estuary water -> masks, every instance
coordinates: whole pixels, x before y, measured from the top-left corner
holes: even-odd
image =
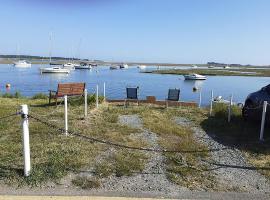
[[[125,88],[128,86],[139,86],[139,96],[142,100],[147,96],[156,96],[156,98],[162,100],[166,98],[169,88],[180,88],[181,92],[180,96],[180,100],[185,101],[194,101],[199,102],[199,92],[193,92],[193,87],[201,88],[202,105],[205,106],[209,104],[212,89],[214,92],[214,96],[220,95],[227,100],[232,93],[235,102],[244,102],[247,95],[251,92],[256,91],[262,87],[270,83],[270,78],[266,77],[254,77],[232,76],[208,76],[206,81],[186,81],[182,75],[166,75],[143,73],[136,67],[129,67],[129,69],[117,70],[110,70],[108,66],[100,66],[91,70],[73,70],[69,75],[61,74],[40,74],[39,68],[46,66],[34,65],[30,68],[17,68],[12,65],[6,65],[2,64],[0,67],[0,91],[2,94],[8,92],[13,93],[18,90],[23,96],[32,96],[37,93],[44,93],[48,94],[48,89],[57,90],[57,83],[72,82],[85,82],[90,93],[94,93],[96,89],[96,85],[99,84],[99,94],[103,95],[103,84],[106,83],[106,97],[109,99],[123,99],[125,96]],[[7,83],[11,84],[10,90],[7,90],[5,86]],[[156,67],[148,67],[147,70],[156,69]]]

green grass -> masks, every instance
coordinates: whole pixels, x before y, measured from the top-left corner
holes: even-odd
[[[5,93],[1,95],[0,96],[0,97],[5,98],[18,98],[16,99],[20,98],[24,98],[23,97],[20,93],[21,92],[16,91],[14,94],[10,93]]]
[[[170,69],[160,70],[148,71],[145,73],[163,74],[167,74],[184,75],[188,74],[195,73],[203,75],[216,76],[253,76],[268,77],[270,76],[270,72],[269,69],[249,69],[245,68],[241,69],[235,69],[231,68],[229,69]],[[250,73],[245,73],[248,72]]]

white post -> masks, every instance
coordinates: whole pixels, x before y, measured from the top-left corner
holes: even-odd
[[[104,101],[106,101],[106,85],[104,81],[103,90]]]
[[[99,105],[97,104],[99,104],[98,99],[99,101],[98,96],[98,84],[96,87],[96,107],[97,109]]]
[[[213,102],[213,97],[214,99],[213,95],[214,97],[213,90],[211,90],[211,94],[210,105],[210,116],[212,116],[212,112]]]
[[[200,88],[199,95],[199,108],[201,108],[201,103],[202,97],[201,90]]]
[[[231,120],[231,110],[232,106],[233,94],[232,96],[231,94],[230,99],[228,110],[228,122],[232,121]]]
[[[29,131],[28,114],[28,106],[26,105],[21,105],[21,114],[22,118],[23,136],[23,148],[24,166],[24,176],[29,176],[30,174],[31,167],[30,160],[30,152],[29,135]]]
[[[263,106],[262,118],[261,122],[260,137],[260,141],[263,141],[264,127],[265,123],[265,119],[267,107],[267,101],[264,101]]]
[[[68,115],[67,111],[68,113],[67,106],[67,95],[65,95],[64,98],[64,106],[65,120],[65,134],[67,137],[68,133]]]
[[[84,109],[85,107],[85,111],[84,114],[86,118],[87,116],[87,109],[88,105],[87,104],[87,89],[85,88],[84,93],[85,101],[85,105]]]

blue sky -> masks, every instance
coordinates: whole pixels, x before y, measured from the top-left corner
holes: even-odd
[[[264,0],[87,0],[27,0],[23,1],[15,0],[4,1],[0,0],[0,17],[1,23],[0,54],[16,54],[16,45],[19,45],[19,53],[23,54],[42,55],[48,56],[49,52],[49,33],[53,31],[53,56],[72,56],[93,59],[100,59],[112,61],[132,61],[155,62],[188,63],[204,63],[211,61],[230,63],[255,64],[270,64],[270,0]]]

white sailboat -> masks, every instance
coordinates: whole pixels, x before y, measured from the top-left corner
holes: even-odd
[[[46,73],[60,73],[69,74],[70,72],[70,70],[69,69],[65,69],[61,67],[57,66],[59,67],[54,67],[40,68],[40,70],[41,74]]]
[[[58,66],[50,67],[40,68],[40,72],[41,74],[46,73],[61,73],[68,74],[70,73],[70,69],[64,68],[60,65]],[[50,65],[51,63],[51,59],[52,43],[52,33],[50,33],[50,42],[51,42],[49,55],[50,59]]]

